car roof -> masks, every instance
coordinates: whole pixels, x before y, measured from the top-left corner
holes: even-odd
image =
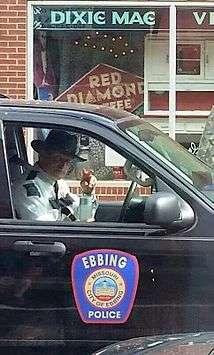
[[[72,103],[61,102],[51,101],[29,100],[0,99],[0,107],[20,108],[45,109],[49,109],[54,111],[57,110],[66,110],[74,112],[74,111],[79,112],[84,112],[90,114],[94,114],[99,115],[106,118],[110,121],[120,121],[125,119],[132,120],[138,117],[126,111],[115,109],[107,106],[99,105],[86,104]]]

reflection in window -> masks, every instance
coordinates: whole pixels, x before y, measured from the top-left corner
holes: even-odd
[[[178,44],[177,47],[176,68],[176,74],[179,75],[200,75],[200,63],[201,57],[200,59],[201,53],[201,48],[200,44]]]

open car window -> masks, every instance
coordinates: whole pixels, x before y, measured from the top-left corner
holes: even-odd
[[[123,124],[121,127],[127,134],[135,140],[141,143],[144,147],[150,151],[174,170],[179,173],[187,180],[191,183],[201,192],[208,197],[214,203],[214,172],[212,168],[182,147],[182,146],[171,139],[165,134],[161,132],[147,122],[137,120],[130,125]]]
[[[66,208],[73,204],[70,210],[74,215],[75,219],[71,222],[111,222],[144,223],[143,213],[145,200],[151,193],[155,191],[155,179],[150,177],[144,172],[140,170],[124,157],[113,149],[99,140],[80,133],[76,134],[78,142],[78,154],[84,161],[79,162],[72,159],[69,163],[69,168],[65,176],[60,180],[60,200]],[[11,186],[15,213],[18,220],[31,220],[55,222],[56,221],[70,223],[69,218],[61,219],[57,210],[56,200],[59,196],[56,196],[55,183],[54,179],[50,179],[52,186],[48,186],[49,180],[46,169],[44,174],[45,178],[41,187],[39,181],[41,170],[38,163],[40,158],[40,154],[32,148],[32,141],[45,141],[51,131],[50,127],[46,128],[42,127],[19,127],[8,125],[5,129]],[[85,192],[82,187],[83,171],[92,172],[96,179],[96,184],[92,196],[92,202],[87,200]],[[81,211],[83,200],[86,205],[85,212],[87,208],[91,209],[90,214],[91,218],[85,218]],[[24,203],[25,210],[30,209],[31,210],[23,213],[21,209]],[[52,157],[48,157],[48,165]],[[74,132],[68,130],[68,133],[74,134]],[[54,218],[52,209],[56,212]]]

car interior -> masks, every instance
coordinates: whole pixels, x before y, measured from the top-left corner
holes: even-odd
[[[138,190],[140,186],[149,187],[151,192],[151,194],[155,184],[153,180],[147,177],[144,179],[141,178],[142,172],[138,169],[130,162],[127,159],[124,166],[125,173],[129,182],[129,186],[128,191],[123,201],[99,201],[99,202],[95,217],[95,222],[121,222],[142,223],[145,200],[145,196],[140,196]],[[12,184],[16,181],[23,175],[30,164],[28,158],[27,150],[25,142],[24,131],[22,127],[8,125],[5,129],[5,136],[6,146],[9,168],[11,184]],[[83,167],[79,166],[78,171]],[[84,150],[84,146],[79,148]],[[78,175],[77,171],[76,175]]]
[[[95,222],[132,223],[154,225],[158,225],[164,228],[175,220],[173,225],[183,227],[192,223],[194,219],[194,215],[190,206],[175,194],[174,191],[156,176],[149,176],[137,167],[130,161],[123,158],[124,165],[123,168],[128,186],[127,192],[123,200],[111,201],[99,200],[97,206],[95,217]],[[5,128],[5,138],[11,185],[21,177],[29,166],[29,153],[26,145],[27,127],[7,125]],[[86,164],[93,165],[94,163],[95,176],[100,177],[105,180],[110,180],[112,173],[112,167],[103,166],[105,161],[102,143],[93,139],[92,145],[95,152],[88,154],[89,160]],[[79,181],[80,171],[86,166],[82,163],[77,166],[72,166],[71,169],[69,179]],[[80,146],[80,153],[85,154],[90,137],[80,136],[80,142],[84,142]],[[158,203],[161,198],[166,209],[159,210]],[[41,129],[37,129],[36,134],[41,137],[41,132],[44,134]],[[36,161],[35,152],[31,151],[30,154]],[[146,194],[141,192],[141,187],[146,188]],[[185,212],[181,218],[181,207],[184,212]],[[174,195],[174,203],[172,197],[170,194]],[[171,202],[171,207],[171,212],[169,207]],[[15,210],[16,218],[18,217]],[[169,220],[165,217],[168,216]]]

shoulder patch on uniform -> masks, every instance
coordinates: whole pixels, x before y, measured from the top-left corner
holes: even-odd
[[[26,180],[31,180],[35,179],[36,175],[37,177],[38,171],[32,170],[32,172],[31,170],[26,178]]]
[[[23,185],[25,188],[27,192],[27,195],[28,197],[35,196],[41,197],[41,195],[38,189],[35,184],[31,183]]]

